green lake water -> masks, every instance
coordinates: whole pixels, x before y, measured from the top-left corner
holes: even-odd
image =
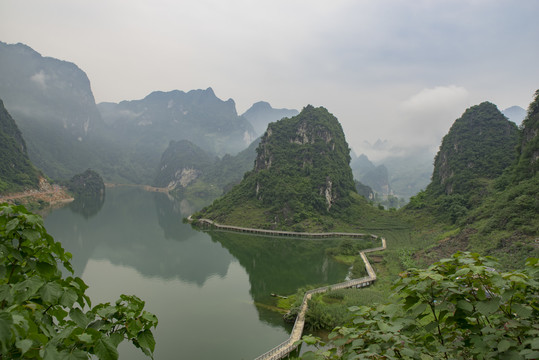
[[[257,304],[271,305],[275,299],[270,293],[287,295],[308,284],[319,285],[343,281],[348,271],[347,266],[334,262],[325,255],[325,248],[337,245],[334,241],[272,238],[233,233],[197,231],[181,221],[194,209],[187,203],[170,200],[165,194],[148,192],[135,188],[120,187],[107,190],[104,203],[90,204],[75,204],[55,210],[45,217],[45,225],[49,233],[73,254],[73,263],[76,276],[80,276],[89,286],[88,293],[94,305],[100,302],[114,302],[122,294],[134,294],[146,301],[146,309],[156,314],[160,325],[154,332],[157,341],[155,359],[253,359],[286,339],[292,327],[283,322],[281,316]],[[121,344],[120,359],[147,359],[140,351],[129,344]]]

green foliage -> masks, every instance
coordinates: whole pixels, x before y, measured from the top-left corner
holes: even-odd
[[[431,185],[427,187],[428,192],[434,195],[447,194],[461,194],[467,196],[474,187],[474,180],[482,178],[492,179],[502,174],[503,170],[513,163],[516,156],[514,149],[518,141],[518,130],[515,124],[507,120],[494,104],[485,102],[466,110],[462,117],[456,120],[447,134],[443,139],[438,153],[435,158]]]
[[[105,187],[104,182],[102,178],[95,170],[87,169],[86,171],[80,174],[75,175],[67,182],[67,186],[69,190],[75,194],[75,197],[88,197],[103,196],[105,191]]]
[[[306,352],[301,359],[520,359],[534,359],[539,357],[539,263],[538,259],[529,259],[524,270],[511,272],[498,272],[496,261],[470,253],[457,253],[450,259],[444,259],[424,270],[410,269],[403,273],[394,286],[395,302],[381,305],[352,307],[353,321],[346,326],[337,327],[330,335],[328,344],[324,344],[311,336],[303,338],[305,343],[328,346],[317,352]]]
[[[105,303],[91,307],[90,299],[85,293],[87,286],[79,277],[63,277],[57,264],[62,264],[69,272],[73,273],[70,262],[71,254],[64,251],[60,243],[55,241],[46,231],[40,216],[29,213],[21,206],[2,204],[0,210],[0,348],[2,358],[17,359],[86,359],[93,355],[100,359],[118,359],[117,345],[126,338],[150,357],[154,353],[155,343],[151,330],[157,325],[157,318],[152,314],[144,311],[144,302],[135,296],[122,295],[115,304]]]
[[[13,119],[4,107],[2,100],[0,100],[0,193],[15,192],[38,188],[39,182],[39,172],[31,163],[27,155],[26,144],[18,127]]]
[[[518,153],[518,159],[513,172],[514,181],[517,181],[532,177],[536,175],[539,168],[539,160],[538,162],[539,153],[539,89],[535,93],[535,97],[533,102],[529,106],[527,115],[522,124],[522,130],[520,136],[520,143],[517,149]]]

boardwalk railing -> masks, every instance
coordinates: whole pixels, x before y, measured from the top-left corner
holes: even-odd
[[[310,290],[306,291],[291,333],[288,339],[255,359],[256,360],[275,360],[282,359],[287,356],[299,346],[298,341],[301,339],[305,322],[305,315],[308,309],[308,302],[314,294],[323,293],[332,290],[355,287],[360,288],[368,286],[376,281],[376,274],[365,253],[386,250],[386,242],[385,238],[381,238],[382,246],[361,251],[360,255],[365,264],[365,266],[368,276]],[[219,230],[224,230],[273,236],[305,237],[316,238],[352,237],[356,238],[365,236],[365,234],[353,233],[315,233],[279,231],[247,228],[218,224],[208,219],[203,219],[193,220],[190,216],[187,220],[191,222],[195,221],[202,224],[207,224]],[[377,235],[369,235],[374,238],[378,238]]]

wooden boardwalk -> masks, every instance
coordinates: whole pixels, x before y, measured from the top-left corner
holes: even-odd
[[[256,358],[255,360],[278,360],[286,357],[299,346],[298,342],[302,337],[305,321],[305,315],[308,309],[308,302],[314,294],[323,293],[332,290],[355,287],[360,288],[368,286],[376,281],[376,274],[366,255],[368,253],[378,251],[382,251],[386,249],[386,242],[385,238],[381,238],[382,246],[361,251],[360,255],[365,264],[365,266],[368,276],[307,291],[304,296],[300,309],[289,338],[272,349]],[[272,236],[323,238],[348,237],[358,238],[366,236],[365,234],[353,233],[315,233],[279,231],[259,229],[245,228],[218,224],[208,219],[202,219],[194,220],[189,217],[187,221],[191,222],[195,221],[201,224],[206,224],[218,230],[224,230]],[[371,237],[378,238],[378,236],[370,234]]]

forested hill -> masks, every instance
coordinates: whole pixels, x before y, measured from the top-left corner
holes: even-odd
[[[518,141],[518,128],[514,123],[509,121],[497,108],[493,103],[484,102],[466,110],[462,117],[456,120],[443,140],[439,151],[435,158],[432,180],[428,190],[438,195],[443,194],[468,194],[479,178],[492,179],[500,176],[505,168],[512,164],[516,157],[515,148]]]
[[[16,192],[28,189],[36,189],[39,185],[39,172],[31,163],[27,155],[26,144],[21,133],[12,117],[5,108],[2,100],[0,100],[0,193]]]
[[[433,227],[443,226],[445,232],[453,227],[448,236],[443,236],[440,242],[434,243],[431,248],[422,250],[418,258],[437,260],[456,251],[473,251],[500,258],[505,267],[521,266],[527,257],[539,255],[539,247],[536,242],[539,231],[539,177],[537,171],[539,167],[539,91],[537,91],[519,131],[514,124],[501,116],[493,104],[485,103],[470,108],[454,124],[444,139],[436,159],[432,182],[426,190],[413,197],[402,213],[407,216],[412,216],[417,229],[433,232]]]
[[[362,201],[367,206],[365,200],[357,194],[350,166],[350,151],[341,126],[337,119],[324,108],[315,108],[309,105],[297,116],[270,123],[257,149],[257,155],[253,170],[245,174],[241,183],[224,196],[194,216],[212,218],[220,223],[268,228],[292,228],[296,229],[331,228],[333,221],[340,219],[348,213],[352,205],[357,205]]]

